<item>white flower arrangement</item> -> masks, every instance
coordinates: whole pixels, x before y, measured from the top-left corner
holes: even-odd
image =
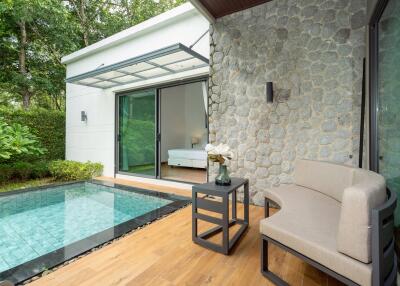
[[[224,164],[226,160],[231,160],[233,157],[233,153],[228,145],[222,143],[216,146],[212,144],[207,144],[205,148],[206,151],[208,155],[208,157],[211,161],[220,163],[222,165]]]

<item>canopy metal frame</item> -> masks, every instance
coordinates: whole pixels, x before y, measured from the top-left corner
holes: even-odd
[[[205,57],[180,43],[178,43],[173,45],[160,49],[110,65],[98,68],[94,70],[75,76],[67,78],[65,82],[97,88],[105,89],[164,76],[183,72],[208,66],[210,61]],[[164,64],[157,63],[156,61],[161,58],[169,55],[173,58],[174,54],[177,55],[184,56],[177,60],[168,61]],[[132,67],[139,64],[146,66],[146,67],[133,72],[122,70],[125,68]],[[105,77],[105,74],[115,72],[115,76]],[[156,72],[156,75],[142,75],[146,72],[149,73]],[[191,60],[194,64],[185,67],[185,61],[187,64]],[[121,80],[125,77],[130,77],[133,79],[126,81]],[[178,68],[180,64],[183,68]]]

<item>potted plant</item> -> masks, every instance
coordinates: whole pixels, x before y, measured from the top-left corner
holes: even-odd
[[[220,163],[219,164],[219,173],[217,177],[215,179],[215,183],[218,185],[230,185],[231,183],[231,179],[228,172],[227,167],[225,164],[226,160],[231,160],[233,157],[233,153],[228,145],[224,144],[220,144],[216,146],[212,144],[207,144],[205,149],[207,153],[209,160]]]

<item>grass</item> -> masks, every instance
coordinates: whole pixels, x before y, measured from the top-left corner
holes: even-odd
[[[48,178],[35,179],[24,181],[18,181],[8,182],[4,184],[0,184],[0,192],[6,192],[21,189],[32,187],[47,185],[56,182],[54,178],[50,177]]]

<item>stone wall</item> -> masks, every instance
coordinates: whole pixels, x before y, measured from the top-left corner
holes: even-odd
[[[235,157],[229,164],[231,175],[250,178],[252,203],[262,204],[262,197],[260,193],[268,187],[292,182],[293,165],[296,158],[306,158],[332,161],[356,165],[358,161],[359,130],[362,74],[362,61],[365,51],[365,14],[366,2],[362,0],[276,0],[219,19],[210,29],[211,57],[210,96],[210,143],[228,143],[235,153]],[[274,100],[272,104],[266,102],[266,84],[270,80],[274,85]],[[210,174],[211,179],[216,175],[217,166],[212,166]]]

